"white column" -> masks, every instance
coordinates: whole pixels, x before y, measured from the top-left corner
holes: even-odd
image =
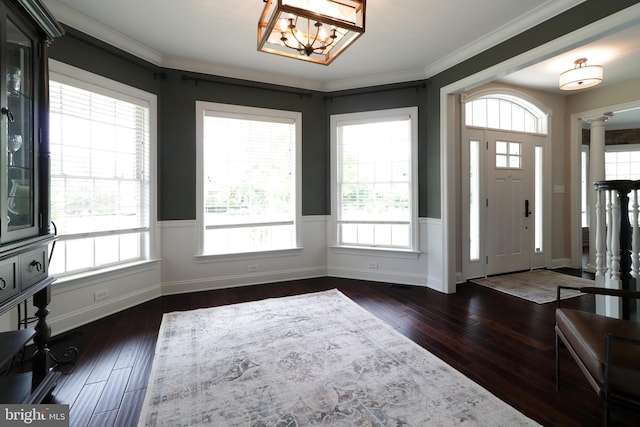
[[[602,116],[588,119],[591,125],[590,132],[589,159],[589,179],[587,183],[589,198],[589,254],[589,259],[587,267],[585,269],[592,272],[596,272],[596,193],[594,189],[593,183],[597,181],[601,181],[605,179],[605,123],[609,116]]]

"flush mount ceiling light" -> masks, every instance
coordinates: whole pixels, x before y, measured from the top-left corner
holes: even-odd
[[[328,65],[351,44],[365,32],[365,0],[264,0],[265,6],[258,25],[258,50],[264,52],[275,54],[319,64]]]
[[[559,82],[559,86],[561,90],[575,90],[587,88],[595,86],[601,83],[603,79],[603,66],[595,65],[590,66],[586,65],[587,59],[585,58],[581,58],[574,62],[575,66],[574,68],[564,72],[560,75]]]

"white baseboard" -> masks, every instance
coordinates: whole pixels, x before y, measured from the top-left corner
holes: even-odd
[[[160,296],[160,285],[154,285],[143,289],[139,289],[134,292],[128,294],[120,297],[109,299],[102,303],[98,302],[89,306],[80,308],[57,316],[53,315],[47,319],[55,335],[68,331],[77,327],[94,321],[148,301]]]
[[[429,287],[425,276],[411,274],[392,271],[371,270],[347,268],[334,268],[329,269],[328,276],[333,277],[344,278],[397,284],[419,286]]]
[[[558,259],[554,259],[551,261],[551,265],[548,267],[551,269],[563,268],[572,266],[571,265],[571,259],[569,258],[562,258]]]
[[[162,283],[161,291],[162,295],[168,295],[202,291],[245,286],[311,278],[328,276],[326,267],[316,267],[314,268],[296,269],[281,271],[275,271],[264,273],[257,273],[228,276],[202,278],[194,280],[188,280],[169,282]]]

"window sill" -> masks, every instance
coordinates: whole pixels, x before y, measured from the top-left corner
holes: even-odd
[[[194,259],[198,263],[210,263],[234,261],[239,260],[260,259],[280,257],[297,256],[301,255],[303,250],[302,246],[297,248],[284,249],[278,250],[262,251],[241,253],[219,254],[203,254],[195,255]]]
[[[416,259],[421,255],[420,251],[397,249],[365,247],[342,246],[330,246],[329,249],[332,253],[359,255],[370,255],[374,254],[391,258]]]
[[[152,259],[133,262],[105,268],[87,271],[57,278],[53,286],[56,287],[62,287],[78,285],[91,281],[102,281],[105,279],[109,279],[121,277],[148,270],[156,267],[159,263],[159,259]],[[55,274],[51,274],[56,278]]]

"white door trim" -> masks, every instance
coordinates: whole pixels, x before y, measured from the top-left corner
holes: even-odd
[[[530,257],[529,268],[539,268],[551,266],[552,204],[552,181],[546,177],[551,177],[552,169],[552,140],[551,136],[552,122],[552,110],[535,98],[528,94],[512,88],[494,87],[465,93],[460,96],[460,119],[459,126],[460,138],[456,151],[460,153],[461,158],[459,175],[461,180],[457,190],[461,192],[461,202],[458,207],[461,217],[462,229],[459,236],[458,251],[462,255],[460,277],[461,281],[487,275],[486,257],[489,255],[487,247],[488,238],[483,234],[485,226],[481,231],[480,242],[481,247],[480,254],[482,266],[477,262],[471,261],[469,256],[468,239],[470,238],[469,209],[468,199],[469,195],[469,156],[467,143],[470,138],[482,140],[483,144],[487,141],[490,134],[512,135],[516,140],[520,134],[533,144],[532,153],[532,168],[535,168],[535,147],[541,146],[543,150],[542,193],[542,220],[543,224],[542,237],[543,252],[536,252],[534,234],[532,234],[529,249]],[[530,134],[521,132],[487,128],[467,127],[465,123],[466,103],[483,97],[492,96],[499,98],[507,94],[509,100],[517,104],[519,99],[523,101],[523,105],[529,104],[538,109],[541,119],[546,115],[546,134]],[[480,197],[485,200],[489,191],[486,184],[490,159],[486,158],[487,154],[483,147],[481,165],[481,184]],[[483,206],[480,219],[481,224],[488,225],[487,210]],[[532,178],[534,184],[535,169]]]
[[[496,137],[501,137],[508,140],[517,140],[530,145],[531,164],[530,177],[532,185],[530,198],[535,201],[535,153],[536,147],[542,147],[543,151],[542,192],[542,252],[537,252],[535,245],[535,214],[528,224],[531,230],[529,246],[529,261],[528,268],[536,268],[549,267],[551,262],[551,235],[552,231],[551,210],[551,181],[545,178],[551,176],[551,139],[550,135],[542,135],[486,129],[462,126],[460,142],[461,164],[461,203],[460,207],[462,228],[460,238],[461,254],[462,280],[478,277],[482,277],[488,275],[487,257],[491,255],[488,246],[489,240],[486,234],[489,230],[488,209],[484,201],[481,205],[479,221],[481,225],[479,238],[480,242],[479,255],[478,260],[471,260],[468,242],[470,241],[469,204],[470,197],[469,178],[469,153],[467,141],[472,140],[480,141],[480,185],[478,198],[482,201],[486,200],[490,192],[488,179],[493,159],[487,149],[487,141]],[[535,207],[535,202],[531,205]]]

